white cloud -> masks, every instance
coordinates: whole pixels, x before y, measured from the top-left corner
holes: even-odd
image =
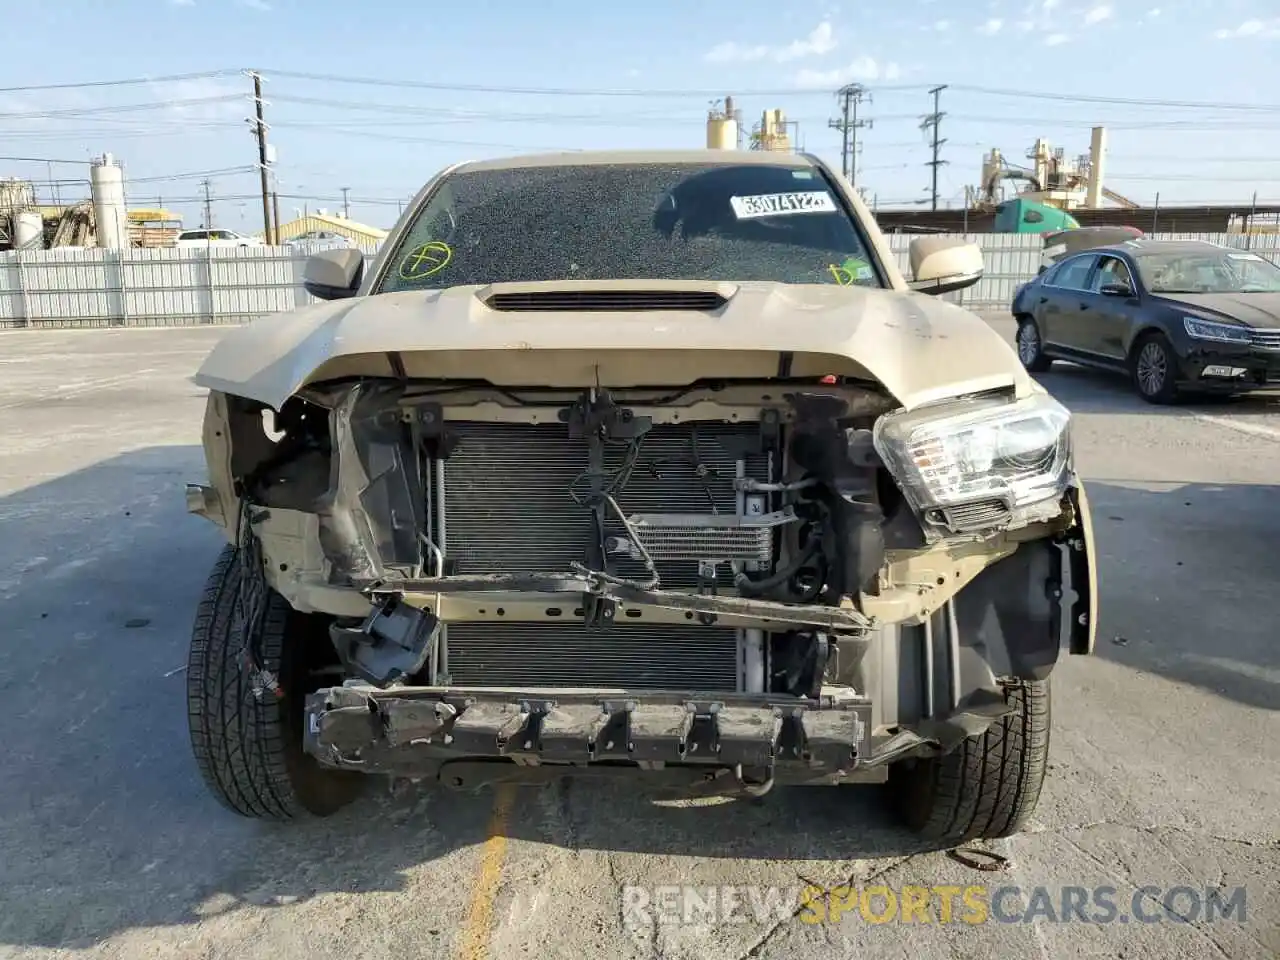
[[[1280,17],[1267,20],[1250,19],[1245,21],[1234,28],[1216,30],[1214,35],[1218,40],[1233,39],[1272,39],[1280,37]]]
[[[775,59],[779,62],[785,62],[797,59],[822,56],[835,50],[837,46],[832,25],[829,21],[825,21],[816,26],[805,39],[794,41],[776,52]]]
[[[787,62],[810,57],[822,56],[835,50],[838,45],[830,21],[823,21],[805,37],[777,47],[741,44],[734,41],[726,41],[711,48],[704,56],[705,60],[712,63],[755,62],[771,59],[777,62]]]
[[[993,36],[1002,30],[1004,23],[1002,19],[998,18],[990,18],[983,24],[978,27],[978,32],[988,36]]]
[[[882,64],[868,56],[861,56],[846,66],[829,70],[804,69],[798,72],[794,79],[795,86],[823,88],[839,86],[852,81],[894,80],[899,78],[902,72],[900,66],[893,62]]]
[[[951,24],[949,20],[944,19],[940,19],[933,24],[933,28],[937,31],[941,32],[946,31],[950,28]]]
[[[175,6],[188,7],[195,6],[195,0],[169,0],[170,4]]]
[[[1153,19],[1158,18],[1161,14],[1161,8],[1156,7],[1149,10],[1146,15],[1148,19]]]
[[[255,10],[266,12],[272,9],[267,0],[236,0],[240,5]]]
[[[1048,36],[1044,41],[1045,45],[1050,47],[1057,46],[1067,43],[1071,38],[1066,34],[1060,33],[1055,33]]]
[[[1086,26],[1091,26],[1103,22],[1112,18],[1114,13],[1112,7],[1106,4],[1100,4],[1090,9],[1085,15],[1084,22]]]
[[[1052,12],[1059,4],[1060,0],[1044,0],[1041,6],[1043,11],[1047,14]]]

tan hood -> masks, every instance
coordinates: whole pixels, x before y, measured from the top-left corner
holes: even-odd
[[[410,376],[486,379],[502,385],[586,386],[598,379],[603,386],[683,385],[699,377],[772,376],[782,352],[793,353],[793,376],[835,374],[875,378],[907,408],[965,393],[1014,386],[1020,396],[1033,389],[1012,348],[981,317],[924,294],[816,284],[579,281],[551,284],[501,284],[388,294],[325,303],[267,316],[225,335],[193,378],[202,387],[260,401],[277,409],[306,383],[342,376],[394,374],[393,353]],[[664,311],[604,312],[501,312],[483,302],[492,294],[549,290],[717,290],[728,304],[713,313]]]

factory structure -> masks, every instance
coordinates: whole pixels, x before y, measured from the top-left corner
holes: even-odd
[[[1035,202],[1066,210],[1102,208],[1106,199],[1122,209],[1138,209],[1140,205],[1105,186],[1106,142],[1106,128],[1093,127],[1089,153],[1069,159],[1063,147],[1054,149],[1046,139],[1038,137],[1026,158],[1032,162],[1030,166],[1010,164],[998,148],[993,148],[983,159],[980,187],[975,201],[993,204],[1006,199],[1001,190],[1006,181],[1019,181],[1028,185],[1016,195],[1027,202]]]
[[[748,148],[754,150],[792,152],[799,141],[798,122],[787,120],[783,111],[779,109],[764,110],[760,120],[748,132],[744,127],[741,110],[735,107],[732,96],[726,96],[723,101],[716,101],[708,112],[706,124],[706,148],[719,150]]]
[[[94,248],[107,249],[172,247],[184,229],[181,215],[159,207],[132,207],[126,203],[126,178],[122,167],[110,152],[90,162],[89,198],[65,204],[40,202],[33,181],[16,178],[0,178],[0,251],[70,248]],[[387,231],[352,221],[345,216],[322,209],[317,212],[300,211],[297,220],[276,226],[278,241],[283,243],[317,231],[339,234],[362,246],[375,246],[387,237]]]
[[[1108,137],[1105,126],[1092,127],[1088,152],[1071,155],[1045,138],[1037,138],[1020,163],[1013,163],[1001,149],[993,147],[984,155],[977,185],[966,187],[963,207],[934,210],[904,209],[875,209],[877,221],[886,232],[1044,233],[1081,226],[1133,226],[1145,232],[1274,232],[1280,219],[1280,207],[1256,205],[1168,206],[1145,206],[1106,186]],[[787,120],[781,109],[764,110],[760,121],[746,131],[742,113],[730,95],[712,105],[706,117],[706,148],[800,151],[798,123]]]
[[[109,152],[90,163],[89,198],[66,204],[39,203],[32,181],[14,178],[0,178],[0,249],[30,250],[75,247],[95,247],[105,249],[170,246],[182,228],[180,216],[165,210],[128,208],[126,204],[124,171]]]

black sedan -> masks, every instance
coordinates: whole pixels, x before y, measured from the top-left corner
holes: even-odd
[[[1171,403],[1188,392],[1242,392],[1280,384],[1280,267],[1254,253],[1204,242],[1139,239],[1069,254],[1017,291],[1011,309],[1018,323],[1017,350],[1023,366],[1032,373],[1045,372],[1056,358],[1128,373],[1140,395],[1152,403]]]

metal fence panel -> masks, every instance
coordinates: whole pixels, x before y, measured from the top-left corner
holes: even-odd
[[[116,322],[138,326],[188,325],[208,321],[211,311],[208,295],[208,273],[205,252],[196,250],[182,249],[147,249],[126,252],[124,257],[125,315]]]
[[[310,250],[301,248],[130,249],[125,250],[67,249],[0,253],[0,328],[45,327],[164,326],[234,323],[316,302],[302,287],[303,268]],[[985,277],[971,288],[944,295],[942,299],[971,308],[1007,308],[1018,285],[1037,275],[1043,240],[1038,235],[972,234],[950,236],[978,244],[984,253]],[[1280,235],[1202,234],[1155,234],[1156,239],[1199,239],[1250,250],[1273,259],[1280,258]],[[915,234],[890,234],[887,238],[901,272],[909,276],[909,248]],[[377,247],[361,248],[370,259],[377,254]]]

